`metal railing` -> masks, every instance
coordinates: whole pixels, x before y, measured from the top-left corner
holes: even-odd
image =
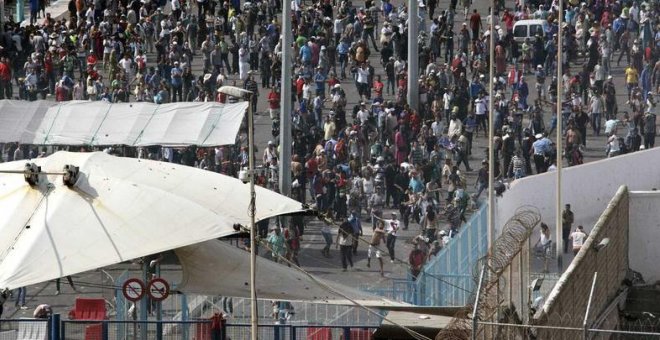
[[[21,319],[0,320],[0,340],[45,340],[50,338],[50,331],[51,331],[49,319],[36,319],[27,318]]]
[[[49,319],[32,319],[0,320],[0,340],[123,340],[127,339],[144,340],[179,340],[246,339],[250,338],[251,327],[249,323],[228,324],[221,322],[215,324],[209,319],[186,321],[124,321],[102,320],[61,320],[58,314]],[[258,338],[263,339],[286,340],[308,339],[339,340],[370,340],[377,326],[358,325],[336,326],[303,325],[293,324],[260,324]]]
[[[367,327],[358,325],[352,326],[312,326],[290,325],[260,325],[258,339],[288,340],[299,340],[312,339],[335,340],[371,340],[376,327]],[[228,324],[226,327],[226,335],[228,339],[250,339],[250,324]]]
[[[405,279],[392,279],[390,287],[360,287],[361,290],[397,301],[401,301],[417,305],[432,306],[464,306],[470,303],[470,299],[474,290],[474,267],[478,260],[486,255],[488,246],[487,219],[487,205],[485,201],[462,227],[456,236],[433,258],[425,265],[417,280],[413,281],[410,275]]]

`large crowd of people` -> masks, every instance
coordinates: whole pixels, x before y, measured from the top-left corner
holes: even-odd
[[[374,235],[368,255],[381,259],[380,242],[384,242],[393,262],[397,231],[416,224],[421,233],[409,258],[413,274],[455,234],[488,185],[488,162],[474,147],[480,135],[486,139],[489,116],[494,118],[495,179],[512,180],[554,169],[559,153],[569,166],[581,164],[588,140],[605,134],[608,145],[594,145],[608,157],[653,147],[656,133],[655,97],[660,81],[658,9],[654,2],[614,0],[567,1],[561,14],[556,1],[498,2],[493,18],[468,1],[440,3],[436,0],[419,1],[420,17],[410,19],[404,1],[292,0],[292,32],[281,32],[281,0],[239,1],[71,0],[66,15],[56,19],[39,10],[39,1],[31,1],[29,25],[6,22],[0,45],[0,98],[108,101],[113,102],[144,101],[163,103],[186,101],[239,101],[216,91],[220,85],[235,85],[252,91],[255,107],[273,118],[273,141],[279,135],[281,58],[283,49],[293,50],[292,108],[293,145],[283,146],[271,141],[263,147],[260,185],[278,189],[278,162],[291,162],[294,198],[314,204],[328,221],[338,221],[343,268],[351,267],[356,244],[351,238],[363,234],[359,221],[370,223]],[[234,175],[248,162],[244,138],[235,145],[215,148],[153,148],[131,152],[137,156],[168,160]],[[279,253],[295,259],[304,230],[296,223],[285,232],[269,238]],[[407,104],[408,49],[419,49],[418,107]],[[419,22],[418,41],[408,41],[408,21]],[[494,74],[489,74],[489,38],[495,39]],[[563,125],[557,126],[555,102],[563,102]],[[293,158],[282,161],[277,158],[282,147],[291,147]],[[3,160],[21,159],[14,156],[16,146],[7,146],[3,153]],[[562,134],[564,149],[558,150],[552,139],[558,129]],[[293,34],[293,46],[282,46],[282,34]],[[326,257],[334,241],[325,227]],[[558,36],[562,36],[563,52],[559,57]],[[557,93],[557,82],[563,82],[563,93]],[[543,24],[525,26],[533,18]],[[559,62],[564,75],[556,77]],[[386,209],[397,210],[398,214],[389,216]],[[617,87],[615,77],[626,78]],[[487,103],[493,96],[493,113]]]

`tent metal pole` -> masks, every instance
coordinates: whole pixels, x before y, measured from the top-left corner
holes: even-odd
[[[493,23],[495,16],[495,1],[492,1],[490,9],[490,16],[491,20],[489,30],[489,87],[488,100],[489,110],[488,117],[489,121],[488,142],[488,217],[487,221],[488,225],[488,247],[490,252],[494,244],[495,236],[495,223],[494,219],[495,207],[494,185],[495,175],[495,157],[493,145],[494,129],[494,84],[496,77],[494,67],[494,55],[495,44],[493,30]]]
[[[251,308],[251,339],[256,340],[258,332],[258,318],[257,305],[256,282],[256,229],[255,216],[256,204],[254,162],[255,162],[254,147],[254,117],[252,103],[252,97],[254,94],[250,93],[250,97],[248,109],[248,132],[249,154],[249,168],[250,190],[249,212],[250,222],[250,286]]]

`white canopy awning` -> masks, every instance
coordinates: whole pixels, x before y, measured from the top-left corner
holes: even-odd
[[[181,146],[186,145],[213,146],[234,144],[248,104],[244,102],[229,104],[188,102],[156,105],[152,103],[110,103],[102,101],[70,101],[66,102],[38,101],[32,102],[8,100],[0,100],[0,143],[19,142],[26,144],[49,145],[120,145],[137,146],[164,145]]]
[[[248,225],[249,186],[234,178],[212,172],[170,163],[116,157],[101,153],[79,153],[59,152],[46,158],[32,160],[45,172],[61,171],[65,165],[70,164],[80,167],[80,175],[73,189],[64,185],[60,175],[41,175],[38,186],[32,187],[25,181],[22,174],[0,174],[0,288],[16,288],[86,271],[149,255],[206,241],[236,233],[233,224]],[[256,220],[303,211],[301,203],[269,190],[257,186],[256,197]],[[26,160],[0,164],[0,170],[23,170]]]
[[[177,256],[183,267],[183,275],[182,282],[177,285],[177,290],[187,293],[244,297],[249,297],[249,277],[250,271],[249,252],[218,240],[209,241],[180,248],[175,250]],[[298,270],[274,262],[258,256],[256,269],[257,289],[257,296],[262,299],[297,301],[307,301],[319,303],[342,305],[354,305],[353,300],[363,306],[385,309],[411,309],[411,305],[372,295],[338,283],[316,278],[312,279],[306,274]]]

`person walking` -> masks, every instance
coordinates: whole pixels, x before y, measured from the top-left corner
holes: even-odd
[[[357,255],[357,250],[359,242],[359,237],[363,235],[362,225],[359,216],[359,212],[353,210],[350,215],[348,220],[351,226],[352,230],[353,237],[352,242],[352,251],[353,255]]]
[[[563,212],[562,213],[562,236],[564,244],[564,253],[568,253],[569,238],[571,234],[572,225],[574,222],[574,214],[571,210],[571,204],[566,204]]]
[[[548,261],[551,255],[552,245],[551,237],[550,233],[549,228],[546,223],[541,223],[541,234],[534,247],[537,251],[537,252],[543,260],[544,268],[544,273],[548,273]]]
[[[397,212],[392,212],[391,219],[383,219],[374,215],[374,218],[383,222],[386,235],[386,244],[392,264],[395,260],[395,246],[397,235],[400,225],[398,218]]]
[[[340,248],[341,258],[342,267],[344,272],[347,271],[347,267],[349,264],[352,269],[353,267],[352,255],[353,239],[353,228],[349,221],[344,221],[340,226],[338,231],[336,243],[336,248]]]
[[[569,238],[573,241],[572,242],[573,255],[576,256],[580,250],[584,243],[587,237],[587,235],[584,231],[582,225],[579,225],[574,232],[570,234]]]
[[[381,240],[385,238],[385,234],[386,234],[382,220],[375,222],[375,227],[373,232],[371,241],[367,253],[367,268],[370,268],[372,255],[373,253],[378,260],[380,267],[380,275],[384,276],[383,264],[382,253],[380,249],[378,248],[381,244]],[[374,215],[374,219],[378,217]]]
[[[323,256],[329,258],[331,257],[330,252],[330,248],[333,242],[332,233],[331,234],[330,224],[326,223],[324,223],[322,229],[321,228],[321,233],[326,243],[324,248],[321,251]]]

